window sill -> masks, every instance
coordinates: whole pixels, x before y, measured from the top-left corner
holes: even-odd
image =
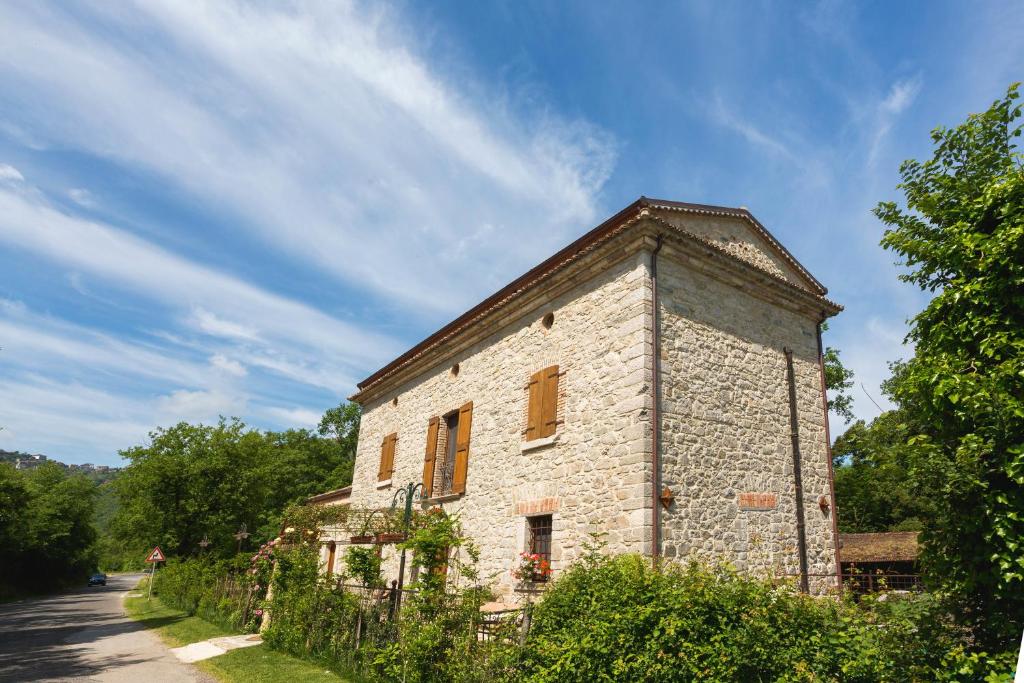
[[[521,442],[521,451],[523,453],[539,449],[556,444],[558,440],[558,434],[550,436]]]
[[[447,494],[433,496],[423,501],[427,504],[435,504],[448,502],[456,500],[464,496],[464,493],[449,493]]]
[[[391,487],[392,483],[392,479],[385,480],[376,482],[376,488],[379,489],[387,488]]]

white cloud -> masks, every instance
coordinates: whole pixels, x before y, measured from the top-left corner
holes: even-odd
[[[392,340],[360,329],[331,317],[306,304],[270,293],[234,277],[185,259],[116,228],[63,214],[34,197],[0,190],[0,241],[38,253],[71,268],[91,272],[94,276],[160,302],[172,309],[185,309],[203,330],[209,333],[284,344],[299,356],[312,351],[334,354],[333,362],[361,368],[385,360],[399,348]],[[247,320],[244,325],[233,320]]]
[[[116,450],[143,443],[153,423],[146,419],[151,410],[146,402],[86,387],[75,382],[57,381],[39,377],[31,377],[23,381],[0,378],[0,413],[3,417],[8,447],[23,448],[31,443],[31,450],[68,462],[87,460],[117,464]]]
[[[916,76],[910,79],[898,80],[892,84],[886,96],[878,103],[875,111],[870,119],[873,130],[870,135],[870,142],[867,157],[867,167],[871,169],[875,168],[881,156],[886,139],[901,114],[912,105],[921,89],[922,83],[920,77]]]
[[[177,390],[168,395],[157,398],[155,402],[155,412],[164,418],[160,422],[167,423],[180,421],[209,423],[217,420],[220,416],[229,417],[240,417],[247,411],[247,401],[243,397],[219,391],[195,390]]]
[[[210,359],[210,364],[214,367],[230,375],[238,377],[243,377],[248,374],[245,366],[235,360],[230,359],[221,354],[215,354]]]
[[[287,408],[274,406],[266,408],[264,412],[280,424],[284,428],[294,427],[305,428],[314,428],[318,426],[323,414],[313,410],[304,408]]]
[[[24,181],[24,178],[20,171],[12,166],[7,164],[0,164],[0,182],[20,182]]]
[[[902,113],[916,99],[921,87],[921,82],[919,78],[897,81],[892,86],[887,96],[880,105],[880,109],[884,112],[895,115]]]
[[[611,171],[615,147],[606,133],[580,122],[556,120],[539,113],[524,120],[512,116],[478,84],[447,78],[416,53],[421,27],[404,25],[395,13],[344,2],[293,7],[273,4],[152,2],[130,7],[100,3],[72,16],[57,5],[0,5],[0,86],[31,81],[24,117],[33,117],[34,134],[158,174],[208,205],[239,215],[238,229],[253,233],[292,259],[308,263],[350,284],[371,289],[416,311],[453,312],[468,305],[597,220],[596,195]],[[454,244],[479,232],[482,226],[491,226],[486,239],[473,241],[443,272],[421,266],[437,254],[437,244]],[[117,30],[93,30],[97,22],[130,35],[148,34],[146,42],[117,40]],[[90,11],[100,16],[99,21],[81,18]]]
[[[197,308],[192,313],[189,322],[205,333],[215,336],[252,341],[258,340],[258,334],[254,328],[238,323],[225,320],[212,313],[201,308]]]
[[[3,353],[0,362],[22,370],[40,373],[59,370],[80,375],[89,372],[102,372],[109,375],[170,381],[192,385],[206,385],[208,373],[204,365],[176,356],[171,350],[124,341],[82,326],[53,319],[30,312],[24,305],[0,300],[0,306],[7,315],[0,319],[0,337],[3,341]]]
[[[781,157],[791,160],[795,159],[795,156],[788,146],[779,140],[763,132],[751,123],[737,115],[738,107],[726,105],[717,92],[708,105],[708,113],[714,122],[739,134],[749,142],[765,149]]]
[[[68,192],[69,197],[78,204],[86,208],[95,208],[97,204],[92,194],[88,190],[81,188],[71,188]]]

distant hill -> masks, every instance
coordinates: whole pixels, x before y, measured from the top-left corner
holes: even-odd
[[[17,469],[30,469],[38,466],[46,462],[51,462],[72,472],[83,474],[97,483],[101,484],[114,478],[121,468],[89,463],[69,465],[42,454],[33,454],[17,451],[7,451],[0,448],[0,462],[11,463]]]

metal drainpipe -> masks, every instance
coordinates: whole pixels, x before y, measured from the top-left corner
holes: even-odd
[[[805,519],[802,481],[801,460],[799,448],[798,417],[797,411],[795,379],[792,350],[788,348],[783,348],[787,364],[787,374],[790,410],[790,421],[794,476],[797,522],[798,547],[800,570],[800,588],[803,593],[809,593],[808,565],[807,561]]]
[[[831,446],[830,430],[827,397],[827,388],[823,353],[822,332],[821,326],[826,317],[822,311],[822,318],[817,324],[817,345],[819,360],[820,378],[824,419],[824,426],[830,497],[830,513],[833,531],[835,562],[838,589],[841,594],[843,588],[839,541],[837,504],[835,495],[833,461]]]
[[[660,396],[660,317],[657,281],[657,256],[663,245],[664,236],[660,233],[657,237],[656,246],[652,252],[650,265],[652,292],[653,318],[652,350],[653,354],[653,367],[651,387],[652,395],[652,548],[652,563],[657,565],[661,552],[660,525],[660,420],[659,414]]]

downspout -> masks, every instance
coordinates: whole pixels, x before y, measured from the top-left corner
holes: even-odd
[[[823,353],[822,332],[822,324],[826,317],[823,311],[821,320],[817,324],[817,344],[819,359],[820,377],[824,423],[826,454],[830,495],[830,513],[832,524],[835,560],[835,566],[837,578],[837,587],[841,594],[843,588],[838,526],[838,512],[835,494],[833,462],[830,433],[827,396],[827,388]]]
[[[787,365],[787,373],[790,413],[790,422],[793,462],[797,521],[797,535],[800,572],[800,588],[802,593],[809,593],[808,565],[807,558],[805,521],[799,438],[796,389],[792,350],[788,348],[783,348]]]
[[[652,564],[657,565],[661,553],[660,514],[660,439],[660,373],[661,369],[660,348],[660,317],[657,278],[657,256],[663,245],[664,235],[658,234],[655,249],[651,253],[650,269],[652,293],[653,319],[652,341],[653,367],[651,387],[652,395],[652,487],[651,491],[652,519]]]

